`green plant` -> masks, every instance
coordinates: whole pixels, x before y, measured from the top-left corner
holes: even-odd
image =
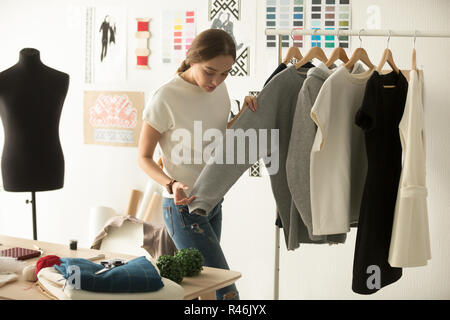
[[[164,277],[169,279],[177,283],[181,283],[183,279],[184,274],[182,266],[179,262],[174,256],[168,255],[161,255],[157,260],[156,264],[160,272],[161,277]]]
[[[175,254],[174,256],[179,263],[182,267],[183,271],[183,276],[195,276],[199,274],[203,269],[204,257],[198,249],[194,248],[190,248],[186,249],[182,249]]]

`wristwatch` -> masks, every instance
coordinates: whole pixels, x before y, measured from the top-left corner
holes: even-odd
[[[172,187],[175,182],[177,182],[177,180],[173,179],[167,184],[166,183],[166,188],[169,194],[173,194],[173,192]]]

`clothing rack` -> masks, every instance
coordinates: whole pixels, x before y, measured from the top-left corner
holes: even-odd
[[[273,35],[278,36],[278,66],[282,61],[282,36],[309,35],[323,35],[346,36],[357,36],[361,39],[362,36],[394,37],[427,37],[446,38],[450,38],[450,32],[434,31],[428,31],[410,30],[406,31],[396,30],[367,30],[363,29],[357,30],[332,30],[310,29],[293,29],[279,28],[281,29],[265,28],[265,35]],[[274,300],[279,300],[279,281],[280,235],[280,228],[275,225],[275,248],[274,283]],[[279,214],[275,211],[275,218]]]

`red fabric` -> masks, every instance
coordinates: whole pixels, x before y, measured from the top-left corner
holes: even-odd
[[[55,264],[59,266],[61,263],[60,259],[58,256],[54,255],[48,255],[41,258],[37,261],[36,266],[35,272],[37,275],[42,268],[51,267],[55,265]]]

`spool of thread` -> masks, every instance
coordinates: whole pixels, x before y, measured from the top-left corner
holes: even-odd
[[[23,270],[23,272],[22,273],[26,281],[35,282],[38,280],[37,275],[35,271],[36,269],[36,265],[33,264],[33,265],[26,266]]]
[[[70,245],[70,250],[77,250],[77,240],[70,240],[70,244],[69,247]]]

